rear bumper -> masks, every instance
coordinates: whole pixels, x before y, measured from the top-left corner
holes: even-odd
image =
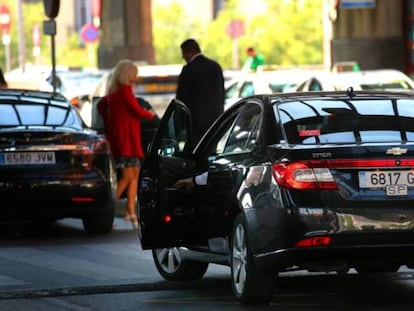
[[[81,183],[65,182],[21,183],[0,183],[0,195],[1,199],[0,216],[0,220],[21,220],[44,219],[55,219],[72,217],[77,218],[82,218],[86,216],[113,209],[115,208],[114,194],[110,184],[106,182],[89,182],[85,181]]]
[[[258,269],[265,271],[275,271],[280,272],[296,267],[302,269],[317,271],[329,271],[334,270],[338,267],[343,266],[353,267],[357,265],[375,263],[391,263],[399,265],[414,265],[414,239],[412,244],[374,245],[334,246],[336,247],[300,249],[302,248],[284,249],[273,252],[255,255],[255,259]]]

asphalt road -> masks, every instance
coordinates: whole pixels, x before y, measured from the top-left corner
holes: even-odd
[[[270,304],[263,306],[243,306],[238,303],[233,295],[229,280],[229,268],[212,264],[203,280],[192,282],[166,282],[159,275],[153,263],[151,253],[141,249],[137,233],[130,230],[130,224],[124,222],[122,218],[117,218],[115,231],[107,236],[88,236],[83,233],[81,222],[77,220],[67,220],[54,224],[26,226],[2,225],[0,229],[0,311],[37,311],[74,310],[78,311],[103,310],[178,310],[334,310],[379,310],[384,311],[414,310],[414,271],[403,266],[397,274],[360,275],[352,271],[346,275],[309,273],[299,272],[280,275],[279,285]]]

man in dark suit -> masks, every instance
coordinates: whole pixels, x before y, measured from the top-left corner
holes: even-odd
[[[213,60],[204,56],[201,52],[199,45],[194,39],[187,39],[180,45],[183,58],[187,63],[183,68],[180,74],[177,87],[176,98],[184,103],[190,109],[192,117],[192,124],[194,143],[197,143],[198,141],[213,122],[223,111],[224,103],[224,80],[221,66]]]

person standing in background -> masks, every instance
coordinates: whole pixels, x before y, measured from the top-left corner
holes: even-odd
[[[248,56],[243,66],[243,71],[248,71],[255,72],[259,66],[267,64],[266,63],[264,57],[261,53],[258,53],[253,47],[249,47],[246,49],[246,53]]]
[[[187,63],[183,68],[179,76],[176,94],[176,98],[184,103],[190,109],[192,118],[192,124],[194,143],[197,143],[216,118],[224,111],[224,79],[221,66],[215,61],[203,55],[199,45],[194,39],[187,39],[180,45],[182,56]]]
[[[127,208],[125,219],[131,222],[134,229],[138,229],[138,221],[135,209],[136,204],[139,173],[144,156],[141,143],[141,118],[151,119],[155,116],[154,112],[142,108],[137,101],[133,92],[133,85],[138,73],[138,67],[130,60],[121,60],[115,67],[109,82],[106,95],[99,102],[97,108],[103,120],[105,128],[105,135],[109,143],[116,168],[121,169],[122,173],[117,185],[116,194],[118,201],[125,190]]]

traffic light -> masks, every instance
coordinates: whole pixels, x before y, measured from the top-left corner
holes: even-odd
[[[44,8],[46,16],[47,16],[52,19],[56,18],[58,16],[60,4],[60,0],[43,0]]]

